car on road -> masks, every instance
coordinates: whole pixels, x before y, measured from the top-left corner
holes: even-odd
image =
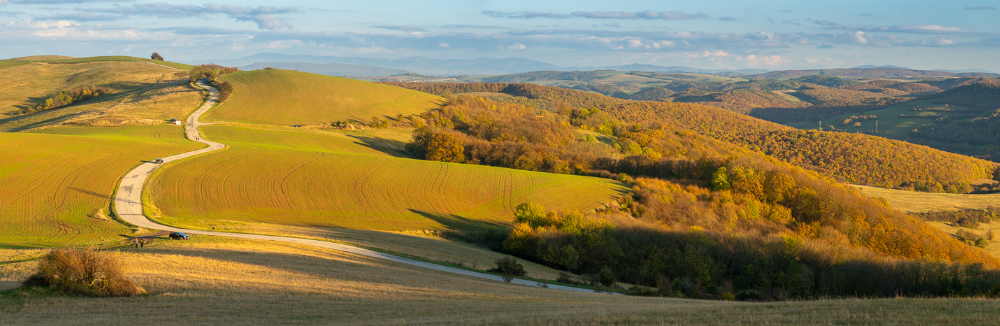
[[[172,240],[189,240],[190,238],[189,236],[182,232],[172,232],[167,236]]]
[[[163,159],[159,159],[159,158],[153,161],[154,164],[160,164],[164,163]]]

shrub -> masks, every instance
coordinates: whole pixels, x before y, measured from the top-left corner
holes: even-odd
[[[521,264],[519,264],[515,258],[511,257],[504,257],[497,260],[496,263],[497,267],[489,270],[491,272],[500,273],[504,280],[509,283],[513,280],[514,276],[525,276],[526,272]]]
[[[220,82],[222,83],[217,83],[216,87],[218,88],[219,93],[218,98],[218,102],[222,103],[226,101],[230,96],[233,90],[232,84],[228,82]]]
[[[137,286],[125,276],[121,262],[117,257],[109,253],[88,249],[73,248],[75,249],[54,249],[42,259],[36,273],[23,282],[22,287],[50,287],[62,293],[92,296],[134,296],[145,292],[142,288]]]
[[[154,60],[164,61],[164,59],[161,55],[156,52],[155,52],[151,54],[151,59]]]
[[[600,284],[606,287],[610,287],[616,284],[616,279],[611,269],[607,267],[603,267],[598,274]]]

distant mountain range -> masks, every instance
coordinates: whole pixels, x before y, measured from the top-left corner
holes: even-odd
[[[791,79],[817,75],[837,77],[872,78],[901,78],[924,77],[989,77],[994,78],[1000,76],[994,73],[980,72],[962,72],[958,73],[945,71],[931,70],[915,70],[902,67],[888,66],[875,67],[873,66],[861,66],[853,68],[827,69],[807,70],[792,70],[774,71],[758,74],[742,76],[751,79]]]
[[[351,77],[368,77],[397,75],[409,73],[409,71],[375,66],[333,63],[284,62],[261,62],[239,67],[244,70],[257,70],[269,67],[289,70],[293,70],[313,73],[332,76]]]
[[[618,66],[578,67],[562,67],[535,60],[518,58],[438,59],[415,57],[400,59],[382,59],[378,58],[295,55],[275,53],[260,53],[237,59],[215,61],[216,64],[239,67],[245,70],[250,70],[270,67],[338,76],[356,76],[361,77],[382,76],[406,73],[440,76],[473,75],[499,75],[538,71],[575,71],[614,70],[677,73],[691,73],[736,76],[763,73],[769,71],[758,69],[724,70],[715,70],[678,66],[663,66],[644,64],[634,64]]]
[[[368,77],[398,75],[408,73],[436,76],[463,76],[503,75],[537,71],[578,71],[611,70],[668,73],[689,73],[715,75],[732,77],[741,76],[757,79],[788,79],[816,75],[848,77],[892,78],[907,77],[962,77],[977,76],[994,77],[998,75],[982,69],[948,70],[915,70],[898,66],[860,66],[852,68],[836,69],[771,71],[760,69],[719,70],[713,69],[702,69],[683,66],[663,66],[647,64],[633,64],[617,66],[575,67],[562,67],[539,61],[521,58],[435,59],[416,57],[393,59],[282,54],[280,53],[259,53],[236,59],[215,61],[215,63],[227,66],[236,66],[246,70],[252,70],[270,67],[336,76]]]

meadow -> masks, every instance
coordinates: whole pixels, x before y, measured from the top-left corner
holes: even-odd
[[[79,58],[64,56],[46,55],[40,56],[32,56],[9,59],[13,61],[44,62],[53,63],[67,63],[90,62],[124,62],[128,61],[135,62],[148,62],[183,70],[189,70],[194,66],[186,64],[168,61],[153,60],[148,58],[144,58],[128,56],[106,56],[84,57]]]
[[[186,85],[187,73],[178,69],[140,62],[124,61],[74,61],[70,62],[5,60],[0,62],[16,62],[24,64],[12,65],[0,65],[0,124],[0,130],[20,131],[64,124],[98,126],[112,126],[162,123],[165,119],[182,118],[202,101],[202,92]],[[111,88],[111,93],[76,104],[26,115],[16,115],[22,109],[35,106],[54,94],[86,87]]]
[[[43,247],[122,242],[120,234],[128,234],[132,231],[120,223],[112,220],[108,214],[110,199],[121,176],[142,161],[198,148],[202,145],[184,140],[180,127],[162,125],[110,128],[65,127],[47,129],[42,133],[0,133],[0,236],[0,247]]]
[[[436,107],[444,100],[440,97],[396,87],[343,78],[276,69],[253,71],[223,75],[220,80],[232,83],[234,87],[233,97],[206,115],[204,121],[225,121],[256,124],[283,125],[313,124],[347,120],[368,121],[374,117],[394,117],[398,114],[409,115],[423,112]]]
[[[156,173],[148,186],[150,204],[162,212],[156,219],[168,225],[203,228],[244,223],[270,223],[299,226],[386,230],[457,229],[481,229],[510,224],[514,206],[524,202],[538,202],[554,209],[584,211],[597,208],[627,191],[626,186],[608,179],[543,173],[500,168],[424,161],[404,157],[394,148],[385,149],[363,133],[357,134],[307,130],[289,130],[220,126],[203,127],[206,138],[230,145],[227,150],[165,167]]]
[[[593,293],[574,293],[512,285],[459,276],[322,249],[277,243],[204,238],[182,242],[160,240],[142,249],[122,249],[118,255],[131,267],[130,275],[151,294],[141,297],[100,299],[21,292],[17,290],[0,292],[0,324],[23,324],[125,323],[140,320],[154,320],[159,323],[210,324],[406,324],[423,323],[446,324],[668,324],[672,325],[791,324],[837,325],[844,324],[914,325],[947,323],[960,324],[991,324],[1000,302],[989,299],[836,299],[766,303],[734,302],[622,296]],[[12,262],[0,266],[0,286],[10,287],[29,274],[42,251],[0,250],[0,260]]]
[[[921,125],[934,122],[934,118],[947,115],[954,119],[943,126],[956,127],[959,121],[964,120],[978,116],[978,114],[963,114],[971,108],[954,105],[950,105],[946,108],[944,104],[937,104],[930,100],[915,100],[880,109],[867,111],[862,113],[852,113],[829,117],[823,121],[824,131],[831,125],[838,130],[849,132],[863,132],[871,134],[876,130],[876,120],[859,121],[860,127],[854,127],[853,124],[843,125],[842,122],[852,116],[874,115],[878,117],[878,131],[877,135],[896,139],[909,140],[911,131]],[[819,124],[813,120],[787,124],[789,126],[801,129],[816,129]],[[913,111],[919,107],[922,111]]]
[[[933,193],[920,192],[865,186],[853,186],[859,189],[865,196],[884,198],[892,208],[910,213],[919,213],[939,211],[968,210],[979,210],[994,206],[1000,206],[1000,194],[967,194]]]

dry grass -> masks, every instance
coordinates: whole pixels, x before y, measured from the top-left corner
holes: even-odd
[[[955,236],[959,230],[963,230],[971,232],[984,237],[988,231],[992,231],[998,236],[993,240],[987,240],[988,246],[982,250],[997,257],[1000,257],[1000,222],[984,223],[979,224],[979,227],[974,229],[960,227],[956,224],[936,221],[928,221],[929,224],[940,229],[950,235]]]
[[[772,303],[744,303],[616,296],[603,294],[571,293],[513,285],[464,277],[320,249],[274,243],[201,238],[184,242],[160,242],[140,250],[129,250],[123,257],[132,268],[131,276],[151,294],[133,298],[94,298],[8,294],[0,296],[0,324],[99,324],[133,322],[143,320],[166,324],[426,324],[669,324],[673,325],[790,324],[838,325],[843,324],[913,325],[928,324],[993,324],[1000,302],[993,300],[965,299],[930,299],[830,300]]]
[[[111,88],[115,92],[78,104],[33,114],[13,117],[0,115],[0,130],[25,130],[65,124],[98,126],[151,124],[162,123],[164,119],[181,118],[196,107],[202,100],[201,92],[186,85],[186,75],[183,71],[139,62],[100,61],[68,64],[54,64],[37,62],[5,68],[0,76],[0,110],[1,114],[18,111],[21,107],[33,106],[47,97],[60,92],[90,86]]]
[[[961,194],[929,193],[864,186],[854,186],[867,196],[885,198],[892,208],[911,213],[918,213],[938,211],[948,211],[968,209],[984,209],[991,206],[1000,206],[1000,194]]]
[[[110,199],[119,179],[130,169],[145,160],[198,148],[202,145],[184,141],[180,128],[169,126],[149,127],[87,128],[59,128],[45,129],[48,134],[30,133],[0,133],[0,225],[0,247],[61,246],[75,244],[91,244],[119,240],[119,234],[130,232],[124,226],[105,217]]]
[[[397,158],[360,139],[337,133],[314,131],[295,131],[209,126],[204,128],[207,138],[231,145],[224,151],[167,166],[155,174],[148,187],[152,203],[164,213],[161,221],[171,225],[201,228],[224,221],[245,221],[303,226],[387,230],[442,229],[467,229],[510,223],[515,205],[530,201],[561,210],[589,210],[611,201],[627,189],[619,183],[606,179]]]
[[[391,86],[343,78],[275,69],[236,73],[227,75],[220,79],[233,83],[234,91],[230,100],[208,113],[204,120],[276,125],[312,124],[346,120],[369,120],[374,116],[391,116],[416,114],[437,107],[442,98],[428,94]]]

